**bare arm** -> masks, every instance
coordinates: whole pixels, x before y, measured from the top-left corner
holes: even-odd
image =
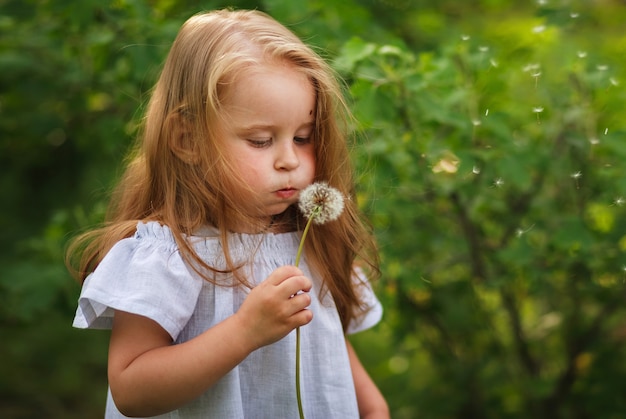
[[[108,364],[111,392],[118,409],[127,416],[153,416],[173,410],[197,397],[241,362],[254,350],[277,341],[294,329],[311,322],[312,314],[306,307],[311,303],[307,292],[291,297],[300,290],[309,291],[312,283],[296,267],[286,266],[276,270],[267,279],[252,290],[237,313],[193,339],[179,345],[172,345],[170,335],[154,321],[144,317],[120,311],[116,311],[111,338]]]
[[[346,343],[355,387],[360,417],[364,419],[389,419],[390,415],[387,403],[382,394],[377,387],[361,363],[350,342],[346,339]]]

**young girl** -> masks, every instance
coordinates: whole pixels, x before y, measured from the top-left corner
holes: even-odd
[[[305,253],[299,269],[293,266],[305,219],[297,210],[298,192],[315,181],[324,181],[347,196],[353,193],[353,180],[344,132],[348,114],[338,84],[326,63],[281,24],[257,11],[220,11],[195,15],[183,25],[173,45],[151,97],[141,139],[114,194],[106,225],[76,238],[67,255],[83,285],[74,325],[81,328],[112,328],[108,366],[109,390],[105,417],[154,416],[173,418],[294,418],[299,416],[295,388],[295,329],[301,326],[302,404],[306,418],[388,417],[388,406],[344,336],[376,325],[383,311],[362,274],[378,275],[375,241],[361,219],[356,204],[348,199],[338,220],[312,227],[305,241]]]

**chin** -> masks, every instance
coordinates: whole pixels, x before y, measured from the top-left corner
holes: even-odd
[[[270,216],[274,217],[282,214],[294,203],[291,203],[287,204],[283,204],[285,205],[278,206],[274,209],[270,211]]]

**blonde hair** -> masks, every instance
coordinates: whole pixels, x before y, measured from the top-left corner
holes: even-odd
[[[214,282],[209,272],[217,270],[203,262],[185,238],[201,226],[209,224],[219,229],[229,269],[242,285],[247,285],[247,280],[239,275],[228,251],[228,234],[246,215],[242,210],[241,185],[212,129],[222,115],[220,102],[228,87],[245,68],[263,61],[287,63],[310,78],[316,94],[316,111],[314,135],[316,166],[315,181],[325,181],[348,197],[354,195],[354,182],[347,141],[348,122],[351,116],[336,77],[327,63],[288,29],[262,12],[219,10],[192,16],[181,28],[172,46],[150,100],[141,133],[124,173],[111,198],[109,210],[104,225],[74,238],[68,249],[66,260],[68,267],[81,282],[92,272],[115,243],[134,234],[137,222],[152,220],[165,224],[171,229],[183,258],[207,280]],[[332,295],[345,328],[364,306],[354,280],[356,265],[366,269],[371,279],[378,277],[378,258],[374,238],[353,200],[347,199],[344,212],[337,221],[316,227],[309,232],[305,245],[309,265],[321,277],[326,288]],[[305,220],[292,205],[278,220],[286,229],[299,230]]]

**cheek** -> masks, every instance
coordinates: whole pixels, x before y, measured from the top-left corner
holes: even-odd
[[[309,177],[312,183],[316,175],[316,167],[315,160],[313,159],[312,158],[309,165],[308,174]]]
[[[255,164],[255,161],[251,159],[236,159],[235,162],[235,167],[241,177],[249,184],[254,184],[258,179],[263,178],[261,171],[257,164]]]
[[[308,153],[306,158],[305,160],[305,164],[307,168],[308,175],[312,181],[316,174],[316,161],[315,154],[312,150],[312,152]]]

